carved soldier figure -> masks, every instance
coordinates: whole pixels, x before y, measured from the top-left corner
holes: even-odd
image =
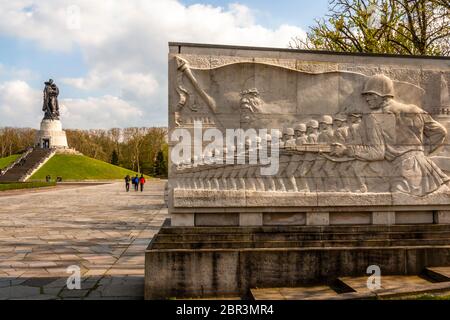
[[[296,140],[294,130],[293,128],[285,128],[284,132],[283,133],[283,137],[284,147],[287,148],[291,148],[295,147],[296,143]]]
[[[346,140],[351,142],[353,144],[362,144],[362,137],[360,132],[359,129],[362,119],[362,114],[354,113],[350,113],[347,118],[348,122],[348,136]]]
[[[425,145],[429,145],[429,153],[434,151],[443,144],[446,134],[446,129],[426,112],[415,105],[406,105],[395,100],[394,86],[391,79],[383,75],[375,75],[368,79],[362,92],[372,112],[363,116],[360,131],[362,135],[364,144],[360,145],[346,145],[338,144],[333,152],[337,155],[346,155],[367,162],[386,160],[383,169],[390,178],[390,188],[392,192],[401,192],[421,196],[434,192],[450,180],[440,169],[436,164],[425,155]]]
[[[59,89],[51,78],[49,81],[45,82],[45,86],[43,94],[43,109],[42,109],[45,113],[44,119],[59,120],[59,105],[58,101]]]
[[[315,144],[317,143],[318,135],[319,124],[318,121],[314,120],[310,120],[307,124],[307,142],[310,144]]]
[[[302,164],[298,170],[297,174],[306,180],[307,185],[307,189],[312,192],[316,190],[316,185],[313,177],[311,173],[311,169],[314,164],[316,159],[316,155],[309,152],[307,152],[303,158]],[[317,120],[311,120],[307,122],[307,144],[317,144],[319,124]]]
[[[343,115],[339,114],[334,117],[333,121],[334,131],[334,142],[342,143],[346,143],[345,142],[349,133],[349,128],[346,124],[347,118]]]
[[[318,155],[315,162],[311,169],[311,173],[312,173],[316,183],[316,191],[336,191],[336,178],[333,171],[334,167],[334,163],[331,162],[321,155]],[[317,141],[321,144],[329,144],[333,143],[334,139],[333,125],[333,121],[332,117],[328,115],[323,115],[319,122],[319,132]]]
[[[295,126],[294,130],[296,141],[296,145],[301,145],[307,143],[307,139],[306,132],[307,129],[305,124],[303,123],[299,123],[299,124]]]
[[[290,184],[295,192],[300,191],[304,192],[308,190],[305,179],[301,179],[300,172],[300,168],[305,154],[297,153],[291,155],[290,161],[285,171],[288,180]],[[295,145],[301,145],[307,143],[306,130],[306,124],[301,123],[294,126],[295,140]]]

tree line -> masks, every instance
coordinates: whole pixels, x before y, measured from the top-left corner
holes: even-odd
[[[450,0],[329,0],[329,12],[325,18],[317,19],[314,25],[309,28],[306,38],[298,37],[293,38],[289,45],[291,48],[348,52],[356,52],[413,55],[431,55],[450,56]]]
[[[65,130],[67,137],[69,146],[87,156],[145,174],[162,177],[167,177],[168,158],[167,129],[158,127],[148,128],[137,128],[136,127],[122,129],[118,128],[114,128],[107,130],[100,129],[82,130],[75,130],[69,129]],[[35,141],[36,130],[29,128],[19,128],[5,127],[0,129],[0,157],[7,157],[7,156],[24,152],[27,148],[34,145]]]

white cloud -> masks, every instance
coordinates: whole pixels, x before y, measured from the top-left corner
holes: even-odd
[[[145,74],[136,72],[124,73],[121,69],[105,70],[104,71],[93,69],[85,78],[68,78],[62,79],[63,82],[84,91],[107,90],[115,92],[120,92],[122,97],[133,100],[136,100],[150,98],[153,93],[158,89],[158,82],[149,74]]]
[[[99,128],[124,127],[124,123],[139,126],[144,126],[142,119],[143,111],[132,104],[117,97],[108,95],[97,98],[77,99],[60,99],[60,109],[63,120],[63,126],[66,128],[78,128],[82,129]],[[39,124],[43,117],[42,106],[42,92],[32,88],[24,81],[15,80],[0,83],[0,127],[7,126],[39,128]]]
[[[33,89],[24,81],[14,80],[0,83],[0,126],[34,127],[36,127],[39,123],[41,115],[40,109],[42,108],[42,93]]]
[[[116,96],[125,101],[131,100],[143,113],[148,125],[165,122],[167,117],[167,64],[168,42],[174,41],[241,45],[285,47],[293,36],[304,35],[304,31],[295,26],[282,25],[275,29],[269,29],[257,23],[251,8],[238,3],[232,4],[227,8],[198,4],[186,6],[175,0],[133,0],[127,1],[105,0],[100,1],[84,0],[17,0],[3,2],[0,6],[0,34],[34,41],[37,45],[46,50],[67,52],[75,48],[81,52],[89,71],[83,78],[65,78],[64,82],[84,91],[91,96],[101,97],[105,95]],[[80,17],[73,16],[72,4],[79,8]],[[124,126],[133,125],[133,119],[129,118],[131,122],[122,122]],[[80,29],[72,28],[79,23]]]
[[[64,127],[69,128],[95,128],[104,129],[114,127],[124,127],[123,123],[130,123],[135,122],[137,127],[141,122],[141,118],[143,114],[141,110],[127,102],[117,97],[107,95],[99,98],[75,99],[67,99],[61,100],[61,115],[64,119]]]
[[[0,63],[0,80],[14,80],[18,79],[23,81],[36,79],[36,74],[31,71],[31,70],[23,68],[18,68],[14,66],[8,66]]]

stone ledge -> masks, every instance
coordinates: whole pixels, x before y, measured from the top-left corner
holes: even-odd
[[[446,206],[450,205],[450,192],[438,192],[422,197],[413,196],[399,193],[333,193],[329,192],[317,193],[285,192],[272,192],[241,190],[226,191],[207,190],[173,189],[173,208],[246,208],[271,207],[284,208],[288,207],[309,209],[313,208],[342,207],[356,208],[393,206],[398,207],[402,206],[406,207],[413,206]],[[439,210],[443,208],[435,207],[430,210]]]

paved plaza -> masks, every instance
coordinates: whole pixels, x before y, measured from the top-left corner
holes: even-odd
[[[143,193],[131,191],[127,194],[122,183],[49,189],[41,192],[19,192],[0,195],[0,299],[143,299],[144,285],[144,260],[145,250],[154,235],[167,217],[167,209],[164,204],[164,181],[152,180],[147,183]],[[66,285],[67,279],[71,274],[66,272],[69,266],[78,266],[82,274],[81,289],[69,290]]]

